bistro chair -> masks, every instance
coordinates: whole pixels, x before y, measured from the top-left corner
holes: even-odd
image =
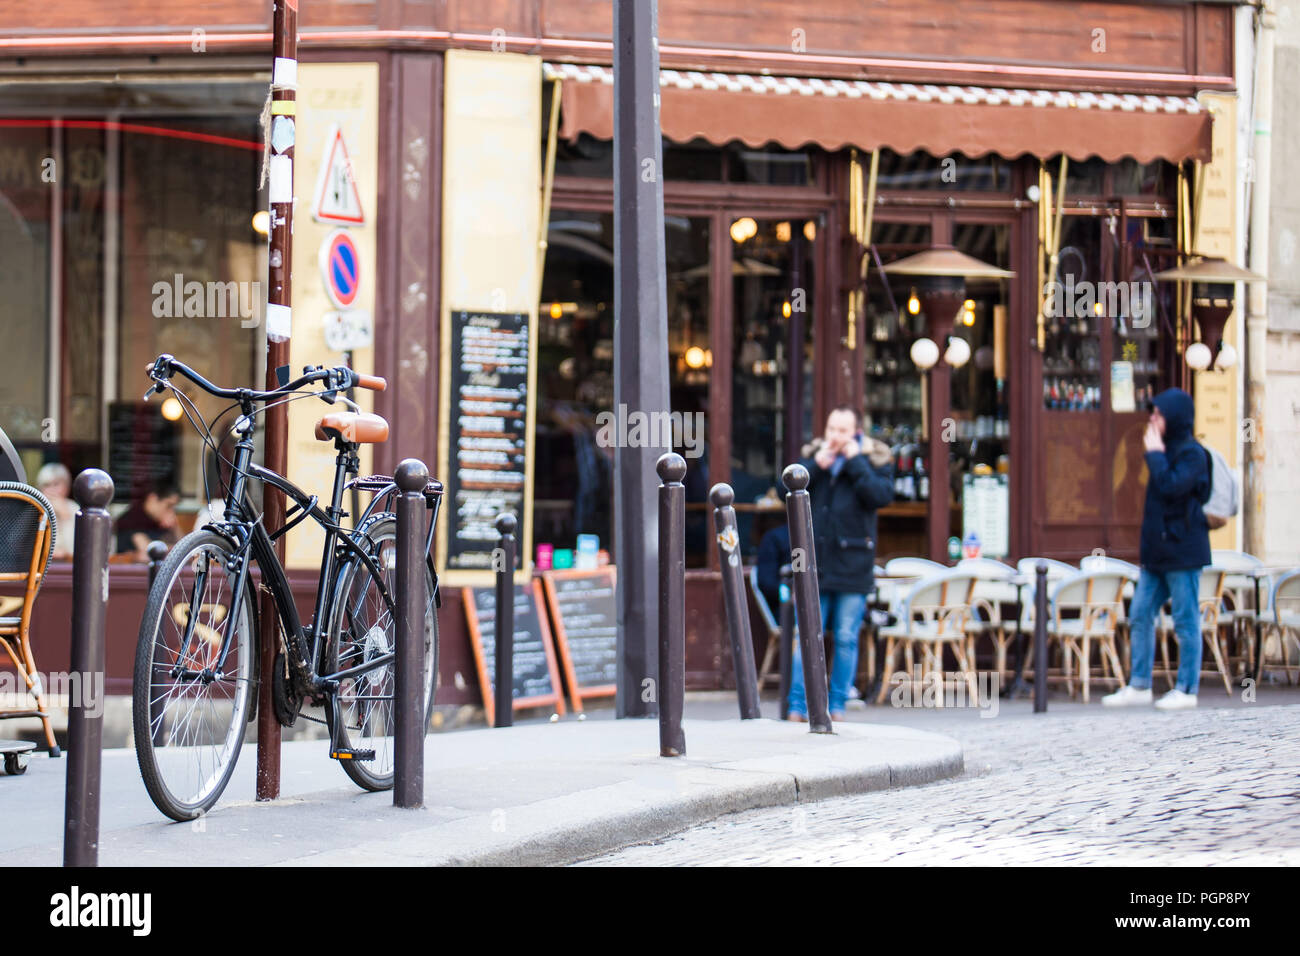
[[[879,629],[879,635],[885,639],[885,648],[880,662],[881,681],[876,703],[882,702],[890,689],[892,668],[898,651],[904,651],[907,677],[914,693],[928,672],[938,672],[941,692],[946,679],[943,663],[944,647],[951,647],[972,699],[978,696],[973,664],[973,636],[966,631],[972,608],[970,603],[978,579],[968,571],[944,568],[941,572],[922,578],[898,598],[893,610],[898,622]],[[916,658],[917,648],[921,658],[918,669]]]
[[[1228,549],[1214,549],[1212,553],[1212,565],[1225,570],[1223,601],[1219,615],[1220,625],[1230,631],[1234,653],[1229,655],[1228,663],[1241,673],[1253,673],[1254,635],[1256,624],[1263,625],[1270,592],[1271,578],[1264,570],[1264,562],[1247,552]]]
[[[1123,591],[1132,581],[1131,574],[1118,570],[1077,571],[1057,584],[1050,595],[1047,631],[1049,651],[1054,641],[1061,648],[1061,671],[1058,678],[1065,681],[1069,695],[1074,696],[1073,661],[1078,664],[1082,701],[1090,702],[1090,685],[1092,680],[1091,653],[1095,643],[1100,657],[1101,673],[1098,678],[1122,686],[1125,680],[1116,643],[1116,631],[1124,618]]]
[[[0,598],[0,644],[24,682],[36,708],[21,707],[0,711],[0,719],[39,718],[43,725],[48,751],[52,757],[61,753],[55,740],[46,696],[35,661],[30,640],[30,624],[34,604],[54,549],[55,517],[52,506],[42,493],[30,486],[14,482],[0,482],[0,586],[16,584],[22,587],[22,594]]]
[[[1228,696],[1232,695],[1229,672],[1220,642],[1220,626],[1226,571],[1222,568],[1211,566],[1201,569],[1198,599],[1202,639],[1209,650],[1217,671],[1221,678]],[[1164,676],[1169,686],[1173,688],[1176,678],[1176,668],[1170,667],[1168,647],[1170,636],[1175,633],[1172,615],[1161,610],[1158,629]],[[1202,666],[1202,674],[1215,673]]]
[[[769,671],[779,659],[781,632],[780,626],[758,583],[758,569],[756,565],[749,569],[748,579],[755,603],[759,610],[760,618],[768,636],[758,676],[758,685],[761,689],[769,676]],[[779,680],[779,674],[771,674],[771,676]]]
[[[1297,652],[1297,659],[1300,660],[1300,569],[1294,569],[1283,574],[1273,586],[1269,610],[1269,640],[1265,641],[1258,672],[1262,675],[1264,666],[1268,665],[1285,673],[1289,686],[1292,671],[1300,672],[1300,664],[1292,664],[1287,649],[1288,644],[1295,645]],[[1276,646],[1278,662],[1269,665],[1269,648]]]
[[[950,570],[948,566],[925,558],[917,557],[896,557],[885,563],[884,572],[889,577],[910,577],[919,578]]]
[[[979,557],[958,561],[955,569],[968,571],[978,577],[971,602],[972,614],[967,626],[968,633],[977,640],[982,637],[988,638],[993,648],[996,669],[1000,679],[1010,676],[1007,666],[1007,648],[1014,633],[1011,627],[1015,622],[1005,622],[1002,617],[1002,606],[1016,604],[1018,589],[1009,579],[1018,573],[1016,568],[996,559]]]

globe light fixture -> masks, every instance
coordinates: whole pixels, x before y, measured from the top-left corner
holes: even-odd
[[[1210,367],[1212,360],[1211,350],[1205,344],[1198,342],[1189,346],[1185,353],[1185,359],[1189,367],[1198,371],[1202,371]]]
[[[704,367],[706,362],[706,358],[704,350],[697,346],[692,346],[686,350],[684,357],[685,363],[689,368],[696,369]]]
[[[1233,367],[1238,359],[1237,350],[1223,341],[1223,329],[1234,308],[1236,282],[1265,282],[1265,277],[1232,264],[1221,258],[1205,256],[1195,256],[1185,264],[1156,274],[1154,278],[1160,281],[1175,281],[1188,283],[1191,287],[1192,313],[1200,330],[1202,342],[1191,345],[1184,354],[1189,366],[1199,371],[1212,367],[1223,370]],[[1209,355],[1203,364],[1193,364],[1202,362],[1202,353],[1192,351],[1203,343]]]
[[[965,339],[955,336],[951,336],[944,357],[945,362],[956,369],[963,366],[970,360],[972,352],[969,344]]]
[[[930,370],[938,362],[940,355],[938,345],[931,338],[921,337],[914,341],[910,350],[910,356],[915,366],[922,371]]]

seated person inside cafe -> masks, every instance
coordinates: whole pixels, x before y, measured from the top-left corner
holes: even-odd
[[[61,463],[51,462],[43,465],[37,473],[36,486],[49,500],[55,515],[55,544],[52,556],[53,560],[71,560],[73,556],[76,504],[71,498],[72,479],[69,470]]]
[[[161,483],[149,489],[142,498],[135,500],[116,522],[116,554],[132,554],[137,561],[148,562],[147,547],[152,540],[159,540],[169,545],[174,544],[178,538],[178,522],[176,508],[180,500],[180,493],[173,485]]]

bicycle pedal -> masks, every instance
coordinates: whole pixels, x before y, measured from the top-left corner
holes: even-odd
[[[363,750],[358,750],[347,748],[339,748],[331,751],[330,755],[332,759],[341,760],[349,760],[368,761],[375,759],[375,751],[371,749]]]

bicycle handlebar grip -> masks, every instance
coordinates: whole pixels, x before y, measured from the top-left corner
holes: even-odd
[[[359,374],[354,372],[356,383],[358,387],[381,392],[386,391],[387,383],[384,377]]]

